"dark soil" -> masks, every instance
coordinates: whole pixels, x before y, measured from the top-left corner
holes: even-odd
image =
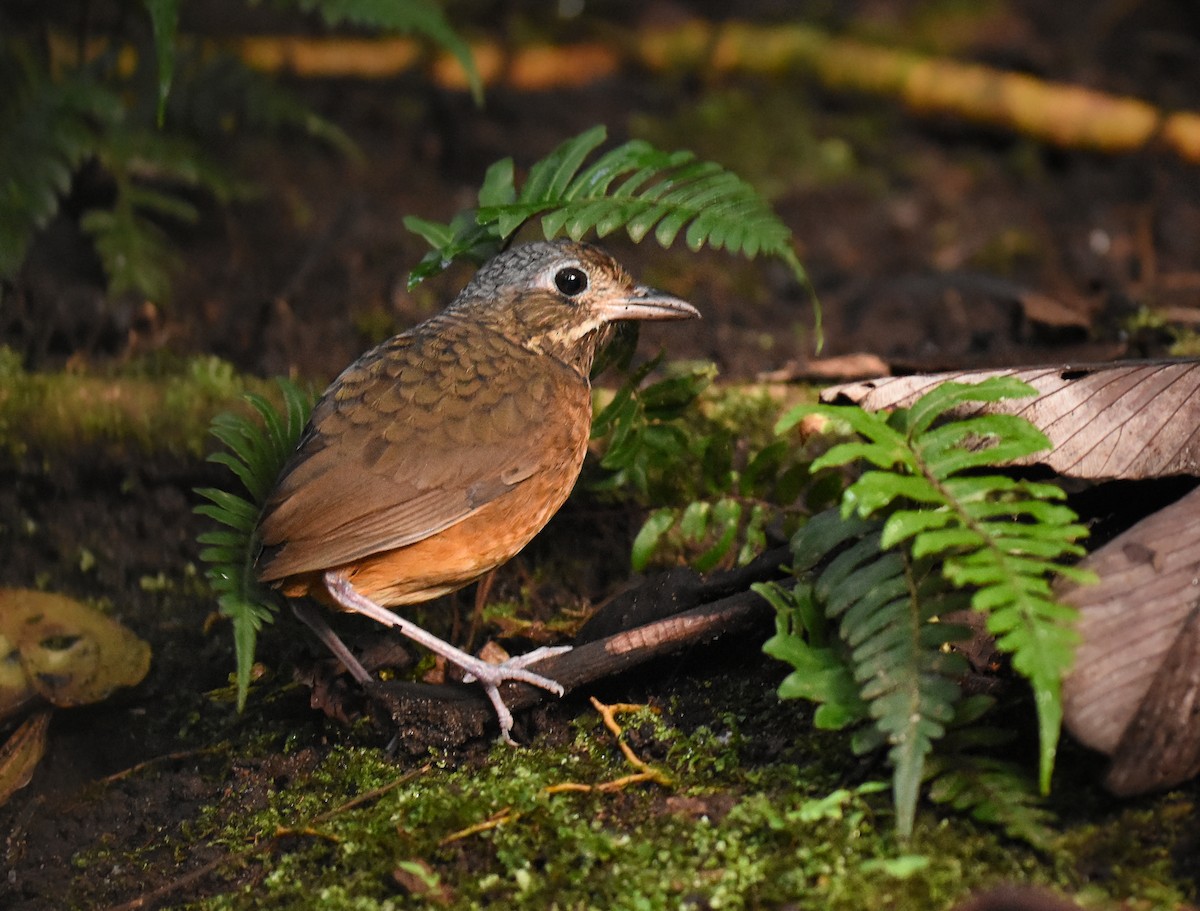
[[[216,354],[248,372],[328,379],[378,338],[416,322],[446,302],[468,274],[459,268],[409,295],[404,279],[425,248],[399,221],[409,213],[443,221],[469,203],[486,165],[509,154],[523,167],[591,124],[606,122],[615,141],[651,123],[656,145],[693,148],[738,170],[741,144],[787,150],[789,130],[849,143],[855,165],[835,177],[791,174],[769,158],[758,178],[779,187],[774,204],[793,230],[825,315],[826,355],[869,350],[900,369],[1091,360],[1167,354],[1171,321],[1192,324],[1200,312],[1200,171],[1151,153],[1114,157],[1048,149],[1012,136],[910,118],[887,102],[828,95],[815,86],[629,73],[578,89],[526,94],[496,88],[483,108],[413,77],[381,83],[333,82],[295,85],[314,106],[346,128],[365,154],[357,166],[304,141],[245,140],[224,150],[264,191],[256,200],[209,210],[182,240],[185,264],[169,311],[103,299],[95,285],[96,265],[66,221],[52,226],[33,254],[25,284],[0,313],[0,339],[38,368],[117,361],[139,354]],[[290,620],[267,630],[259,650],[266,676],[246,715],[236,716],[228,700],[233,647],[199,578],[193,487],[222,480],[213,468],[180,459],[121,464],[85,453],[55,454],[8,467],[0,493],[0,585],[45,587],[107,604],[153,646],[154,664],[146,682],[97,706],[55,714],[48,752],[32,783],[1,809],[0,907],[17,911],[118,905],[145,895],[204,866],[218,851],[202,845],[182,858],[169,846],[193,825],[198,808],[234,798],[252,803],[274,783],[294,775],[332,742],[387,743],[388,732],[340,726],[309,709],[307,689],[289,685],[293,667],[311,665],[306,638]],[[957,53],[1174,107],[1200,99],[1200,18],[1189,2],[1046,3],[1010,2],[997,27]],[[746,381],[812,356],[809,296],[778,266],[614,241],[610,246],[637,276],[696,302],[704,321],[643,331],[642,351],[717,362],[725,380]],[[709,666],[696,655],[613,684],[613,698],[677,702],[683,726],[704,723],[716,679],[745,677],[737,661],[757,647]],[[620,586],[633,516],[606,515],[597,560],[571,582],[553,585],[547,597],[594,605]],[[706,100],[733,95],[805,115],[803,123],[722,123],[706,132],[689,113]],[[775,701],[746,711],[745,733],[764,757],[784,749]],[[840,3],[837,17],[867,16],[896,31],[916,3]],[[571,700],[534,715],[524,733],[560,737],[580,704]],[[583,542],[594,525],[586,503],[573,503],[557,523],[558,541]],[[513,586],[553,558],[553,546],[540,542],[502,573],[500,584]],[[234,867],[204,874],[185,890],[194,897],[259,874]],[[72,866],[72,857],[104,848],[137,854],[141,866]],[[1074,319],[1045,322],[1023,304],[1032,290],[1057,300]],[[249,743],[256,759],[230,760],[222,742]],[[785,3],[755,3],[766,18],[792,14]],[[768,693],[782,672],[756,671],[758,690]],[[478,761],[485,742],[462,748],[462,762]],[[148,761],[151,773],[122,774]]]

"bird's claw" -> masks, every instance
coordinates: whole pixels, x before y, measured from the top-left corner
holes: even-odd
[[[463,682],[478,682],[487,687],[497,687],[505,682],[512,681],[523,682],[546,690],[558,696],[563,696],[564,688],[556,681],[527,669],[530,665],[549,657],[565,653],[571,650],[571,646],[544,646],[522,655],[512,657],[499,664],[489,664],[480,660],[480,665],[463,675]]]
[[[539,687],[559,696],[564,694],[564,688],[556,681],[527,669],[528,665],[549,657],[569,651],[571,646],[540,647],[531,652],[510,658],[499,664],[490,664],[475,658],[470,669],[463,677],[464,682],[478,682],[483,688],[496,713],[502,738],[508,745],[517,745],[511,735],[513,720],[512,714],[500,695],[498,687],[505,682],[516,681]]]

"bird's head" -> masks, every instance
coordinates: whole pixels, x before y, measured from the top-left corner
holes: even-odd
[[[607,339],[612,323],[630,320],[666,320],[699,318],[699,312],[685,301],[637,283],[610,255],[595,246],[567,241],[527,243],[500,254],[484,264],[451,306],[451,311],[481,321],[530,350],[558,358],[587,375],[599,346]]]

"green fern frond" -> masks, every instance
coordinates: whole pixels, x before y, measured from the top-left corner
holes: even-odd
[[[793,553],[811,557],[837,552],[815,579],[813,594],[829,619],[839,621],[839,637],[846,649],[847,661],[874,726],[858,732],[854,745],[857,752],[866,752],[886,742],[893,771],[893,792],[900,835],[907,836],[911,831],[926,758],[952,718],[960,693],[957,681],[966,670],[965,659],[945,647],[966,637],[966,630],[938,619],[967,605],[964,596],[939,586],[930,561],[918,560],[903,550],[882,547],[882,522],[857,516],[843,517],[837,509],[814,516],[792,539]],[[808,569],[801,557],[795,570]]]
[[[118,182],[126,181],[135,182],[138,188],[170,186],[181,186],[203,191],[223,204],[245,196],[251,191],[249,185],[235,179],[230,172],[193,142],[177,134],[167,134],[154,129],[131,126],[106,136],[96,149],[98,161]],[[187,214],[164,210],[159,213],[189,221],[195,220],[194,208]]]
[[[14,40],[0,42],[0,76],[7,90],[0,102],[0,264],[0,278],[15,279],[35,233],[53,218],[83,163],[95,160],[116,186],[112,208],[90,209],[81,217],[81,226],[93,239],[112,292],[132,291],[159,302],[167,300],[177,261],[165,222],[196,220],[197,209],[184,193],[198,190],[224,203],[247,192],[177,129],[182,122],[196,127],[207,113],[210,124],[226,136],[231,123],[272,128],[293,126],[353,157],[358,152],[346,134],[243,65],[237,77],[197,56],[181,54],[177,45],[179,0],[147,0],[146,9],[153,32],[157,70],[154,99],[145,91],[151,84],[142,70],[130,76],[115,69],[112,54],[79,69],[58,68],[53,73],[45,56],[34,52],[30,43]],[[215,72],[226,77],[220,92],[202,78]],[[169,110],[173,133],[161,130]],[[156,111],[159,130],[151,127],[150,111]]]
[[[106,274],[110,293],[117,294],[134,291],[153,301],[162,303],[169,299],[171,288],[171,276],[179,269],[180,261],[165,232],[154,222],[137,213],[132,205],[123,205],[111,210],[96,209],[85,212],[79,224],[91,237]]]
[[[404,224],[435,247],[412,272],[410,286],[435,273],[457,258],[467,254],[493,253],[529,221],[540,215],[543,235],[548,239],[563,234],[577,240],[593,230],[602,238],[623,227],[635,243],[652,233],[661,246],[670,247],[682,232],[686,245],[694,251],[706,245],[752,258],[761,253],[778,257],[787,264],[801,284],[807,286],[807,276],[792,247],[791,233],[760,194],[742,179],[713,162],[698,161],[690,151],[663,152],[640,140],[632,140],[585,164],[607,136],[604,126],[596,126],[565,142],[532,167],[522,188],[516,189],[512,160],[501,161],[488,170],[476,211],[445,226],[410,217]]]
[[[1049,849],[1055,836],[1051,827],[1052,814],[1043,805],[1035,782],[1016,764],[991,756],[971,754],[952,754],[948,756],[935,756],[930,762],[928,795],[932,801],[969,814],[979,822],[999,827],[1008,835],[1041,850]]]
[[[960,704],[956,679],[965,666],[946,646],[964,633],[938,619],[967,606],[986,615],[988,628],[1033,688],[1039,718],[1041,786],[1047,790],[1061,722],[1061,679],[1070,666],[1075,643],[1074,612],[1053,600],[1049,583],[1054,574],[1083,578],[1068,562],[1084,552],[1078,541],[1086,534],[1054,485],[1018,480],[986,470],[1049,447],[1044,434],[1020,418],[995,414],[947,421],[951,410],[966,403],[1033,394],[1026,384],[1003,377],[975,385],[948,383],[889,416],[833,406],[798,406],[782,418],[776,428],[783,433],[809,414],[818,413],[857,432],[862,439],[833,446],[812,464],[813,471],[861,460],[873,466],[844,491],[841,508],[817,515],[792,538],[796,572],[804,574],[823,564],[812,583],[812,595],[830,619],[837,618],[846,661],[875,722],[856,736],[856,750],[889,743],[900,832],[909,831],[926,759]]]
[[[133,291],[155,302],[166,302],[170,298],[172,274],[179,268],[178,256],[162,222],[194,223],[200,216],[195,205],[180,192],[179,187],[203,190],[223,203],[245,193],[245,189],[189,141],[153,130],[128,128],[106,134],[96,143],[95,157],[115,181],[115,198],[110,209],[90,209],[81,216],[80,226],[91,236],[107,277],[111,294]]]
[[[278,380],[285,408],[282,413],[268,400],[255,394],[245,396],[261,421],[240,414],[222,413],[214,417],[211,432],[226,448],[211,455],[208,460],[225,465],[239,478],[247,497],[217,488],[202,488],[194,491],[209,502],[198,505],[194,512],[209,517],[223,527],[199,535],[198,542],[205,546],[200,556],[208,565],[205,574],[216,594],[221,614],[233,622],[236,658],[237,705],[240,711],[244,706],[249,687],[258,633],[264,623],[271,623],[280,606],[279,595],[257,581],[253,565],[260,545],[256,537],[257,522],[265,499],[298,440],[312,407],[312,398],[286,379]]]
[[[971,607],[987,616],[987,627],[1033,687],[1038,713],[1041,748],[1039,782],[1048,791],[1061,722],[1061,680],[1071,664],[1075,646],[1074,611],[1053,599],[1049,583],[1055,574],[1085,580],[1068,562],[1085,552],[1077,542],[1087,534],[1070,509],[1060,502],[1065,496],[1057,486],[979,473],[988,466],[1005,463],[1049,448],[1049,439],[1025,420],[1011,415],[985,415],[934,425],[961,404],[1036,394],[1026,383],[1010,378],[993,378],[977,384],[946,383],[921,398],[912,407],[884,416],[852,408],[800,406],[780,421],[781,432],[814,411],[847,423],[866,440],[834,447],[813,465],[814,470],[862,458],[875,465],[844,492],[843,515],[871,516],[889,510],[879,543],[886,548],[906,543],[915,557],[940,561],[942,574],[953,586],[972,589]]]
[[[56,215],[78,167],[94,154],[103,130],[121,121],[122,107],[118,93],[83,76],[58,84],[51,81],[39,61],[19,42],[9,42],[0,47],[0,68],[14,83],[6,86],[4,102],[0,102],[0,233],[0,277],[11,279],[18,273],[34,233]]]

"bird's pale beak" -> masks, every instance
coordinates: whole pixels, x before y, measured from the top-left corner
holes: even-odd
[[[700,312],[688,302],[652,288],[644,286],[637,286],[625,297],[604,302],[600,308],[600,314],[604,321],[641,320],[671,320],[701,318]]]

